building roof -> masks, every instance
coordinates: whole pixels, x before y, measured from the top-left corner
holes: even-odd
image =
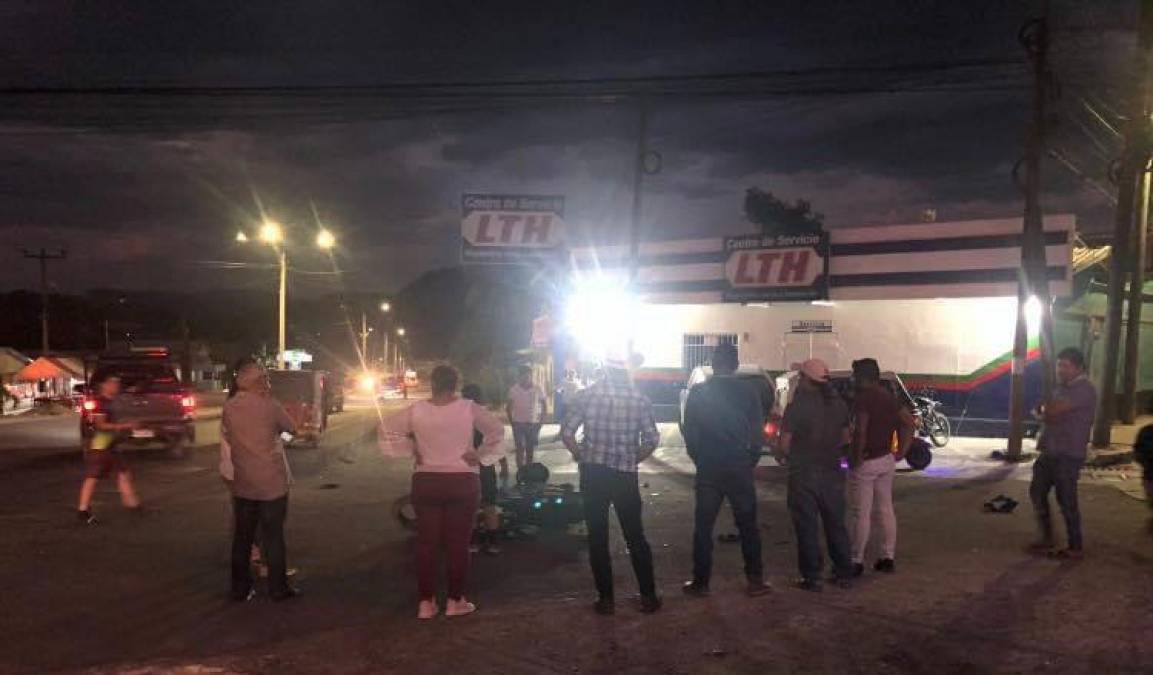
[[[14,349],[9,347],[0,347],[0,377],[6,378],[18,372],[32,361],[30,358]]]
[[[82,379],[84,371],[82,364],[78,364],[77,360],[65,357],[41,357],[22,368],[15,376],[15,380],[26,381],[36,381],[61,378]]]

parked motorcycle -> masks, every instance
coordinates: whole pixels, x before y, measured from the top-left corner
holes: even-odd
[[[933,445],[938,448],[944,447],[951,440],[951,426],[947,417],[940,411],[941,403],[925,396],[915,396],[914,399],[916,416],[918,421],[918,433],[929,438]]]

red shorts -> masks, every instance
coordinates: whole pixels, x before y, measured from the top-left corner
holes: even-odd
[[[121,452],[114,450],[85,450],[84,457],[87,478],[102,478],[112,473],[119,474],[128,472],[129,470]]]

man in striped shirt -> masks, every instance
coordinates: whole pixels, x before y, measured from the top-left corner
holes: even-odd
[[[661,601],[656,593],[651,549],[645,537],[636,465],[652,454],[658,446],[659,436],[650,401],[636,390],[631,381],[624,360],[610,360],[606,364],[604,379],[576,395],[566,414],[562,430],[563,442],[579,464],[581,488],[588,534],[590,564],[599,596],[594,608],[599,614],[612,614],[615,610],[612,568],[608,537],[608,514],[610,505],[615,506],[622,532],[626,540],[641,596],[641,612],[652,613],[660,609]],[[577,432],[583,428],[583,437],[578,441]]]

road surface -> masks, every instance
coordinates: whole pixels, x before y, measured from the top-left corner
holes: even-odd
[[[758,481],[766,566],[777,593],[757,600],[742,597],[738,547],[718,545],[712,598],[687,600],[677,590],[691,569],[692,471],[673,434],[641,472],[646,524],[666,607],[658,616],[641,616],[627,605],[634,590],[624,543],[614,536],[613,548],[620,606],[612,619],[591,614],[591,585],[581,531],[545,531],[538,539],[506,542],[501,557],[475,559],[472,595],[482,609],[472,617],[419,624],[413,619],[412,537],[391,515],[392,502],[407,492],[411,463],[381,458],[370,438],[376,412],[361,408],[337,416],[320,449],[290,451],[295,476],[287,531],[289,556],[304,596],[287,604],[272,603],[262,596],[241,606],[227,601],[230,507],[211,447],[174,461],[161,451],[132,453],[131,459],[147,510],[141,517],[120,510],[113,486],[105,482],[96,499],[97,526],[80,526],[72,510],[83,467],[74,452],[51,447],[65,439],[67,421],[29,422],[42,428],[1,425],[0,578],[6,580],[0,617],[0,672],[263,673],[311,672],[500,673],[671,672],[1137,672],[1153,659],[1153,648],[1144,637],[1153,595],[1153,543],[1143,531],[1145,506],[1109,487],[1087,484],[1081,489],[1090,557],[1076,565],[1026,557],[1020,549],[1033,535],[1025,483],[1004,467],[988,464],[959,476],[901,474],[896,486],[901,528],[897,576],[869,575],[850,592],[829,589],[820,597],[787,588],[795,565],[783,470],[766,461]],[[570,457],[553,442],[540,453],[558,481],[575,481]],[[1000,492],[1024,502],[1013,515],[985,515],[980,504]],[[40,441],[37,448],[15,447],[30,434]],[[723,513],[717,531],[729,530],[729,516]]]

